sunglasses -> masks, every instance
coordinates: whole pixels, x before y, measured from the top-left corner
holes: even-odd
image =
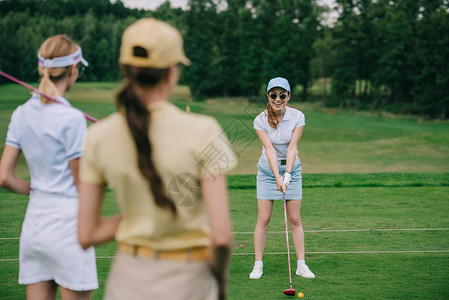
[[[279,97],[282,101],[283,100],[287,98],[287,94],[285,93],[280,93],[279,96]],[[275,93],[271,93],[269,96],[270,98],[274,100],[278,98],[277,97],[278,95]]]

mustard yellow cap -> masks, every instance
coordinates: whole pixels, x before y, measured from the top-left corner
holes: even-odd
[[[166,68],[179,63],[186,65],[190,65],[190,60],[185,56],[183,48],[183,40],[181,34],[177,29],[165,22],[152,18],[142,18],[131,25],[123,32],[119,61],[121,64],[134,66],[161,69]]]

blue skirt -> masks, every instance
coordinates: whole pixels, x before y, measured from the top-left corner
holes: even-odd
[[[262,155],[259,160],[257,165],[258,169],[257,178],[257,199],[264,200],[282,200],[283,196],[281,191],[277,190],[276,180],[270,167],[266,156]],[[302,200],[302,187],[301,164],[299,157],[296,157],[293,168],[291,173],[292,177],[292,180],[288,186],[286,194],[286,200]],[[286,165],[278,164],[279,173],[281,176],[285,173]]]

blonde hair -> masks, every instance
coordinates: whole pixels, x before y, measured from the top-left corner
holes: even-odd
[[[61,57],[69,55],[77,51],[77,44],[70,39],[67,35],[60,34],[47,38],[42,44],[38,52],[39,55],[46,59],[52,59],[57,57]],[[39,91],[49,96],[54,97],[58,96],[59,93],[54,83],[64,77],[67,72],[69,67],[51,68],[38,66],[38,70],[41,77],[40,80]],[[48,99],[42,96],[40,97],[43,104],[53,103]]]

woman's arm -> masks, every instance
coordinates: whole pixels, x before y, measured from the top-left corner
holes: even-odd
[[[208,215],[211,228],[212,248],[212,260],[211,264],[212,270],[219,284],[220,295],[219,299],[224,299],[227,277],[227,268],[229,263],[230,249],[232,241],[231,230],[231,225],[227,191],[227,185],[225,176],[219,176],[214,178],[206,178],[201,180],[202,193]]]
[[[288,172],[291,174],[292,169],[297,155],[298,147],[297,147],[302,135],[305,126],[301,126],[294,129],[287,151],[287,155],[286,172]]]
[[[69,163],[70,167],[72,171],[72,175],[74,180],[74,184],[75,184],[78,190],[79,190],[79,158],[78,158],[71,160]]]
[[[267,156],[270,167],[275,177],[277,185],[277,189],[282,192],[284,191],[282,178],[279,174],[279,170],[278,166],[277,155],[276,151],[273,146],[267,132],[265,131],[256,129],[256,133],[263,145]]]
[[[21,150],[15,147],[5,145],[5,146],[0,163],[0,186],[9,190],[16,193],[20,194],[29,195],[30,191],[30,182],[21,179],[15,176],[15,171],[19,158],[20,158]]]
[[[96,185],[80,182],[79,187],[79,203],[78,226],[78,237],[81,245],[85,250],[89,247],[108,242],[114,239],[116,231],[121,219],[121,215],[118,215],[106,217],[101,217],[100,214],[105,192],[105,185]]]

